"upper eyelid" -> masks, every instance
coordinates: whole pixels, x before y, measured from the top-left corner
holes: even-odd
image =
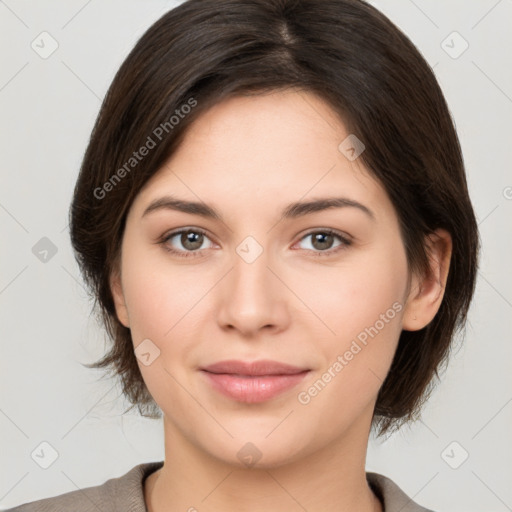
[[[211,237],[207,231],[201,228],[189,227],[184,227],[186,228],[181,228],[167,232],[163,235],[162,234],[161,240],[167,240],[179,234],[181,234],[185,232],[194,232],[202,234],[206,236],[211,240]]]

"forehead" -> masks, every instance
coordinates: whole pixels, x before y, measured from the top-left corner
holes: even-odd
[[[350,135],[341,119],[321,98],[309,92],[301,91],[279,91],[263,95],[236,97],[221,102],[202,114],[188,129],[183,141],[171,157],[145,185],[133,205],[139,212],[160,195],[171,193],[181,198],[215,205],[218,211],[239,211],[255,206],[264,207],[271,210],[301,199],[333,196],[343,196],[369,205],[372,210],[380,210],[384,213],[392,207],[385,191],[366,169],[359,158],[351,162],[340,149],[340,144]]]

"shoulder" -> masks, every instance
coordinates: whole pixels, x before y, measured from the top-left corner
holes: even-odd
[[[429,509],[424,508],[415,502],[408,496],[402,490],[398,485],[389,478],[377,473],[367,472],[366,474],[368,483],[377,496],[380,498],[383,503],[384,512],[434,512]]]
[[[26,503],[10,509],[4,512],[99,512],[118,512],[122,511],[139,512],[146,512],[144,499],[143,484],[144,480],[149,474],[163,466],[163,461],[139,464],[121,476],[107,480],[103,484],[73,491],[53,497]]]

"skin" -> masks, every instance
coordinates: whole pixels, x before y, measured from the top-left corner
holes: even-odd
[[[386,192],[357,159],[351,162],[337,147],[349,134],[341,121],[323,100],[308,92],[287,90],[258,96],[230,98],[210,109],[194,123],[177,151],[140,192],[129,211],[121,251],[120,267],[112,274],[111,285],[119,320],[131,330],[134,348],[148,338],[161,352],[148,367],[137,360],[148,389],[164,413],[165,465],[146,479],[143,491],[149,512],[200,511],[381,511],[380,504],[365,479],[365,459],[371,420],[377,394],[391,364],[401,330],[419,330],[431,321],[440,306],[450,261],[452,239],[441,229],[428,242],[431,247],[431,272],[425,276],[412,275],[409,271],[396,213]],[[240,403],[216,392],[197,368],[225,359],[271,359],[310,369],[303,383],[261,404]],[[374,323],[397,302],[402,308],[307,405],[298,402],[298,393],[309,388],[347,351],[358,334]],[[294,201],[342,196],[367,206],[375,218],[354,207],[332,208],[291,219],[279,220],[281,210]],[[223,221],[163,208],[142,216],[150,202],[167,194],[186,200],[206,202],[221,213]],[[161,237],[179,228],[200,228],[207,233],[192,257],[181,257],[164,250],[166,246],[186,254],[195,251],[178,235],[159,245]],[[264,252],[249,264],[235,250],[247,236],[253,236]],[[322,232],[322,228],[337,230],[352,241],[338,250],[342,241],[335,236],[327,245],[315,244],[311,231]],[[250,468],[236,455],[250,441],[261,453],[261,458]]]

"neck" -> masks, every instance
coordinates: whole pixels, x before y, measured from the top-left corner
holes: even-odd
[[[232,511],[270,512],[285,510],[335,512],[343,511],[360,512],[382,512],[381,504],[370,488],[366,480],[365,463],[368,435],[362,436],[360,427],[318,450],[286,464],[262,468],[237,466],[218,459],[201,450],[186,438],[165,418],[164,422],[165,444],[165,459],[163,467],[150,475],[145,482],[144,494],[148,512],[199,511],[203,512]],[[369,434],[369,424],[364,432]]]

